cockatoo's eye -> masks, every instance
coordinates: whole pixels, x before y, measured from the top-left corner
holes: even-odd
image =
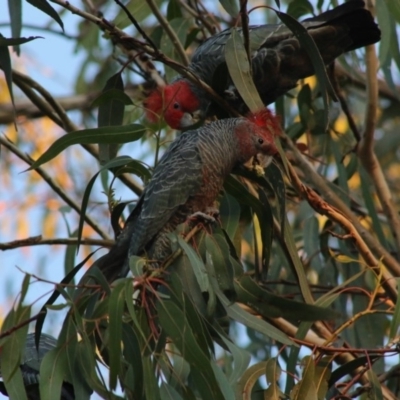
[[[264,143],[264,139],[260,138],[259,137],[258,142],[259,144],[263,144]]]
[[[179,109],[180,107],[179,103],[175,102],[173,105],[174,110],[175,109]]]

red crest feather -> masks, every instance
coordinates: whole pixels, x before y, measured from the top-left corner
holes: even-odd
[[[157,122],[162,112],[163,106],[163,98],[162,89],[158,88],[153,90],[147,98],[143,103],[145,109],[146,117],[150,122]]]
[[[153,91],[143,103],[145,110],[147,119],[152,122],[156,122],[163,116],[168,124],[172,127],[177,128],[180,126],[180,121],[184,112],[192,113],[200,107],[199,101],[193,93],[188,82],[184,80],[179,80],[162,88],[158,88]],[[179,103],[179,107],[174,107],[175,103]]]
[[[281,132],[280,118],[273,114],[267,107],[261,110],[253,113],[249,113],[246,117],[248,119],[259,127],[267,129],[271,133],[275,136],[279,136]]]

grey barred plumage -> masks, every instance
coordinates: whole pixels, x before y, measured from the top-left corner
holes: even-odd
[[[206,211],[214,202],[222,188],[224,180],[236,164],[245,162],[257,153],[273,155],[276,151],[273,136],[279,133],[266,128],[267,124],[277,128],[275,118],[266,110],[262,110],[264,127],[244,118],[226,119],[214,122],[195,130],[184,132],[169,147],[155,168],[153,176],[128,219],[122,232],[110,252],[95,263],[110,282],[129,273],[128,258],[133,255],[146,255],[149,260],[161,261],[171,252],[167,235],[194,213]]]
[[[20,367],[23,379],[23,382],[26,389],[28,400],[40,400],[39,383],[40,374],[39,374],[42,361],[46,354],[57,347],[57,340],[53,337],[45,333],[41,333],[38,350],[36,347],[35,340],[35,333],[31,333],[27,335],[23,359],[22,359]],[[60,400],[74,400],[75,398],[73,386],[67,382],[63,382],[61,390],[61,395]],[[1,390],[6,396],[7,394],[6,390]]]
[[[307,53],[296,36],[284,24],[250,26],[249,31],[253,78],[262,101],[266,106],[297,85],[298,80],[314,74],[314,67]],[[306,28],[316,44],[326,65],[330,64],[341,54],[380,41],[380,31],[369,11],[364,8],[365,4],[362,0],[352,0],[320,15],[303,21],[302,25]],[[180,129],[194,123],[194,115],[200,113],[203,117],[217,115],[221,116],[219,108],[211,102],[204,91],[186,79],[179,77],[164,88],[155,90],[144,103],[148,119],[155,122],[157,115],[164,116],[166,122],[173,128]],[[215,74],[218,69],[224,69],[225,59],[225,46],[231,34],[231,30],[225,30],[204,41],[194,52],[189,68],[200,78],[209,85],[213,86],[234,108],[244,115],[249,110],[234,86],[225,66],[225,72],[218,75],[218,88],[215,87]]]

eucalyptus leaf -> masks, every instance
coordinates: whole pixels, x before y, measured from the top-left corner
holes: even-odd
[[[140,139],[145,132],[145,128],[141,125],[135,124],[130,125],[87,129],[68,133],[54,142],[47,151],[36,160],[28,170],[34,169],[54,158],[71,145],[78,144],[94,144],[98,143],[115,144],[121,144],[135,141]]]

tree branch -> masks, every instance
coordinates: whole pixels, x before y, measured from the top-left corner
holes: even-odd
[[[372,45],[366,47],[367,85],[367,105],[365,115],[365,128],[363,136],[358,148],[358,155],[365,169],[371,178],[376,190],[382,209],[386,216],[393,235],[398,253],[400,253],[400,220],[397,208],[393,200],[392,195],[378,159],[374,150],[374,136],[377,118],[378,100],[378,85],[377,81],[378,61],[376,54],[375,47]],[[374,7],[372,0],[367,4],[372,12]]]
[[[100,29],[108,33],[112,38],[114,43],[121,47],[123,52],[127,52],[134,50],[146,53],[153,57],[156,60],[170,67],[205,91],[209,97],[228,111],[234,116],[239,116],[240,114],[226,101],[221,97],[208,85],[200,79],[191,71],[186,67],[176,62],[159,51],[156,52],[152,47],[145,43],[128,35],[124,32],[116,27],[104,18],[99,18],[80,9],[71,5],[69,2],[62,0],[51,0],[55,3],[91,22],[95,23]]]
[[[9,242],[4,243],[0,243],[0,250],[3,251],[14,249],[22,247],[28,247],[40,245],[78,245],[78,238],[63,238],[43,239],[41,235],[38,236],[30,237],[24,239],[20,239]],[[100,246],[110,248],[116,242],[111,239],[106,239],[102,240],[89,238],[82,238],[79,243],[82,245],[87,245]]]
[[[166,33],[170,39],[182,63],[185,67],[189,65],[189,61],[186,54],[184,49],[181,44],[179,39],[175,32],[171,27],[169,23],[165,17],[161,14],[159,9],[157,5],[155,4],[154,0],[146,0],[146,1],[153,13]]]
[[[63,189],[49,176],[45,170],[38,166],[35,170],[42,178],[60,198],[80,215],[81,215],[81,209],[79,205],[65,193]],[[5,147],[19,158],[25,162],[31,167],[33,163],[33,159],[23,153],[8,139],[3,136],[0,136],[0,144],[4,145]],[[109,235],[107,235],[93,219],[87,215],[84,215],[84,219],[86,223],[94,229],[99,235],[105,239],[110,239]]]
[[[280,136],[292,154],[295,162],[298,168],[303,171],[305,177],[318,191],[326,201],[341,212],[355,228],[358,233],[368,247],[374,254],[376,258],[380,260],[394,276],[400,276],[400,265],[397,261],[376,239],[360,222],[358,219],[344,202],[340,199],[338,195],[332,191],[326,182],[325,179],[316,172],[313,167],[302,155],[294,144],[287,135],[283,134]],[[391,294],[391,298],[396,291],[394,279],[389,279],[388,284],[392,287]]]

